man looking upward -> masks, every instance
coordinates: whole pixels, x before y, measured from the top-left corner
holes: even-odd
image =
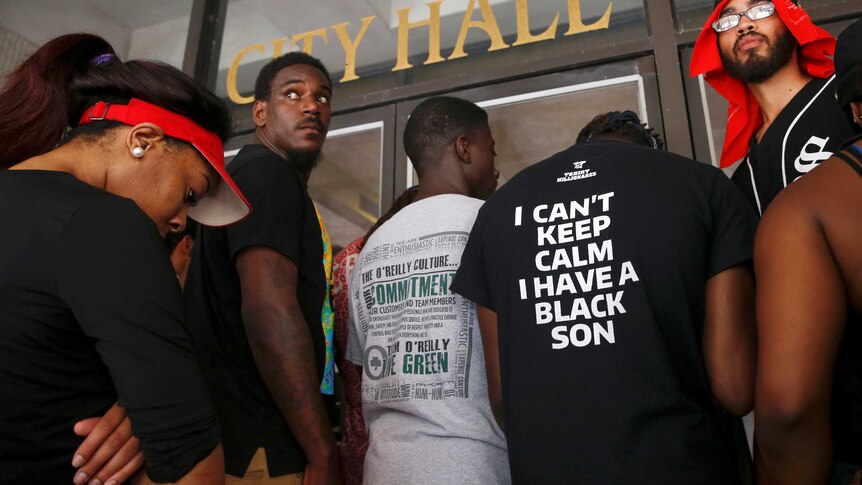
[[[195,247],[186,287],[187,314],[194,332],[203,367],[223,425],[226,472],[231,478],[278,477],[279,481],[257,483],[340,483],[335,442],[321,394],[332,393],[331,323],[328,294],[328,271],[322,261],[331,261],[331,246],[306,187],[324,142],[331,117],[331,81],[327,71],[317,58],[293,51],[265,65],[256,81],[253,114],[256,144],[244,146],[228,168],[254,208],[246,219],[229,227],[203,231]]]

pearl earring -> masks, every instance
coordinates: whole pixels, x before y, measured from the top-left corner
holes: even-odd
[[[137,158],[141,158],[144,154],[144,150],[143,148],[138,146],[139,147],[134,147],[131,151],[132,155]]]

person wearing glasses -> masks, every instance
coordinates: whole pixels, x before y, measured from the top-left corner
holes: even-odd
[[[806,12],[791,0],[764,1],[758,0],[720,0],[697,39],[690,68],[691,76],[703,74],[707,82],[729,101],[727,130],[720,160],[721,168],[728,167],[741,160],[732,178],[761,215],[779,191],[826,159],[854,134],[854,128],[834,100],[834,66],[831,59],[836,40],[824,30],[814,25]]]

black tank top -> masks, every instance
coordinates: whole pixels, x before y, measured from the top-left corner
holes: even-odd
[[[849,165],[862,177],[862,165],[852,157],[845,152],[851,151],[855,151],[858,156],[862,157],[862,148],[861,148],[854,144],[852,144],[844,150],[835,154],[836,157],[844,161]]]

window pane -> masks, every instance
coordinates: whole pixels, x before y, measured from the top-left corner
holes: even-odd
[[[506,181],[523,169],[573,145],[580,130],[595,116],[612,110],[617,111],[631,110],[637,112],[641,118],[646,118],[641,108],[640,90],[638,81],[630,81],[617,84],[611,84],[533,100],[512,103],[487,108],[491,129],[495,139],[498,156],[495,163],[500,173],[499,186],[503,185]],[[614,79],[606,83],[615,83]]]
[[[360,131],[353,131],[349,128],[331,131],[324,145],[323,157],[312,173],[309,183],[309,193],[322,214],[334,246],[345,246],[368,231],[380,215],[380,169],[382,161],[382,145],[383,127],[382,122],[367,125]]]

